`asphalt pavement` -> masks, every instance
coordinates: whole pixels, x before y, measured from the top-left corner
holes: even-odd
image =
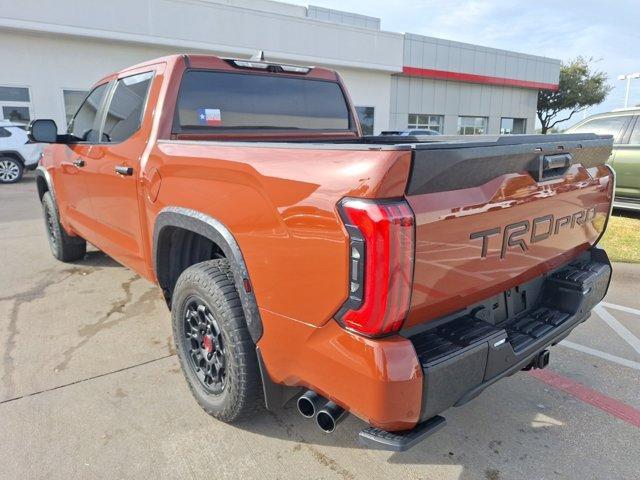
[[[0,406],[0,478],[108,478],[221,478],[456,479],[640,479],[640,265],[614,264],[614,278],[608,296],[588,321],[577,328],[564,343],[551,349],[551,366],[535,375],[522,372],[497,383],[467,405],[446,411],[448,426],[408,452],[394,453],[365,449],[357,444],[357,433],[365,424],[349,416],[332,435],[326,435],[297,413],[293,402],[273,414],[262,410],[252,421],[231,427],[206,415],[193,400],[182,377],[172,342],[170,316],[157,288],[93,248],[83,260],[69,265],[53,260],[47,242],[32,174],[22,182],[14,185],[0,185]]]

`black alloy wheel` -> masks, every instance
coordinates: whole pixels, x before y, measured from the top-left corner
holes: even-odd
[[[227,422],[234,422],[251,417],[264,403],[256,346],[249,333],[239,293],[231,267],[227,259],[214,259],[192,265],[181,273],[172,292],[172,323],[175,343],[180,365],[188,385],[195,399],[206,412],[218,419]]]
[[[211,311],[202,299],[194,295],[185,302],[184,325],[184,333],[185,350],[189,352],[189,364],[205,389],[211,394],[220,394],[224,390],[226,382],[226,370],[227,360],[224,339],[220,328]]]

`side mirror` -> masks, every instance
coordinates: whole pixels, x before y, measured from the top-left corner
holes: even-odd
[[[58,130],[55,121],[51,119],[38,119],[30,122],[28,129],[28,137],[32,142],[43,143],[56,143],[58,138]]]

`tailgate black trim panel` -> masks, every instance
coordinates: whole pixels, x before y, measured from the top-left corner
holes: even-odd
[[[411,172],[406,192],[409,196],[469,188],[482,185],[504,174],[539,171],[540,165],[540,157],[546,155],[569,154],[571,165],[580,164],[586,168],[604,165],[611,154],[613,140],[611,136],[588,136],[584,138],[572,135],[555,135],[549,138],[542,136],[522,136],[514,139],[520,143],[497,142],[493,144],[471,143],[463,148],[459,145],[451,144],[447,149],[447,143],[417,144],[412,152],[413,158]]]

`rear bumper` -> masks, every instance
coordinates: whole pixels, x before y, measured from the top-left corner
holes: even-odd
[[[445,320],[434,328],[411,336],[422,366],[424,378],[420,422],[410,430],[391,432],[369,427],[360,432],[359,441],[370,448],[398,451],[406,450],[446,425],[445,419],[437,414],[450,407],[463,404],[476,396],[485,388],[500,379],[526,367],[543,368],[548,360],[548,352],[545,348],[558,342],[569,334],[574,327],[588,318],[593,307],[605,296],[611,277],[611,267],[605,252],[594,248],[570,264],[550,274],[504,293],[505,303],[503,312],[499,299],[494,298]],[[531,305],[526,309],[527,298]]]
[[[591,249],[567,266],[448,317],[431,322],[420,331],[412,331],[380,339],[368,339],[343,329],[333,320],[320,327],[313,327],[263,309],[259,310],[266,330],[258,344],[261,358],[267,402],[270,407],[290,397],[278,391],[283,386],[309,388],[335,402],[379,430],[365,433],[370,445],[380,440],[391,441],[389,432],[400,432],[402,449],[442,425],[435,416],[452,406],[461,405],[475,396],[492,383],[525,367],[537,353],[561,340],[577,325],[588,318],[590,311],[605,295],[611,275],[610,263],[603,250]]]
[[[267,408],[278,406],[295,394],[296,390],[281,387],[306,387],[333,401],[371,425],[387,431],[405,430],[413,428],[419,421],[423,381],[421,367],[412,344],[408,339],[396,335],[380,339],[369,339],[344,329],[335,321],[330,321],[320,327],[314,327],[274,313],[260,308],[261,317],[265,327],[263,335],[258,343]]]
[[[526,367],[539,352],[563,339],[579,324],[588,318],[592,309],[605,296],[611,277],[611,267],[605,251],[593,248],[568,265],[550,274],[505,292],[504,301],[498,296],[466,310],[432,328],[409,337],[415,348],[422,368],[424,378],[420,421],[431,418],[452,406],[462,405],[479,394],[487,386]]]

